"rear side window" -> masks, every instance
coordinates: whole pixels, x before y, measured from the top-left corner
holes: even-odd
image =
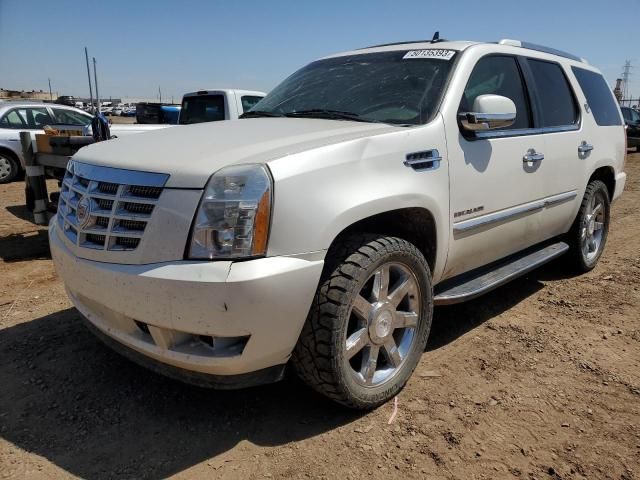
[[[56,120],[56,124],[82,126],[89,124],[91,121],[91,117],[80,113],[75,111],[57,108],[53,107],[52,109]]]
[[[179,120],[179,124],[189,124],[225,120],[225,100],[223,95],[201,95],[184,97]]]
[[[594,72],[577,67],[572,67],[572,70],[587,100],[588,104],[596,122],[600,126],[606,126],[621,125],[621,118],[613,96],[605,80],[602,75]]]
[[[516,107],[516,121],[507,129],[522,129],[531,127],[530,113],[527,97],[518,65],[514,57],[506,56],[488,56],[479,60],[471,74],[463,95],[459,110],[461,112],[471,112],[475,98],[480,95],[489,94],[501,95],[512,100]]]
[[[531,69],[536,87],[537,96],[540,102],[542,127],[552,127],[572,125],[578,122],[578,113],[575,100],[570,86],[562,69],[559,64],[533,59],[527,59]]]
[[[0,127],[3,128],[19,129],[28,128],[27,123],[24,117],[19,114],[17,110],[12,110],[7,113],[0,121]]]

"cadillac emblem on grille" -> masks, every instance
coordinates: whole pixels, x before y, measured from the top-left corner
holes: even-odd
[[[77,205],[76,216],[81,227],[85,227],[88,223],[90,219],[91,207],[91,202],[89,198],[84,195],[79,201]]]

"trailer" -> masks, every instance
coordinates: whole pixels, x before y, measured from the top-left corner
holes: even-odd
[[[34,223],[40,225],[47,225],[51,216],[56,212],[59,195],[59,191],[49,194],[47,189],[46,178],[54,178],[61,184],[69,160],[74,153],[84,146],[94,143],[93,137],[89,136],[38,135],[37,137],[28,131],[21,131],[20,138],[25,167],[25,197],[27,209],[32,213]],[[43,149],[43,145],[47,145],[46,151],[38,151]]]

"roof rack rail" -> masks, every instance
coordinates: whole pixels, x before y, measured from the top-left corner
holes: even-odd
[[[422,40],[404,41],[389,43],[375,45],[359,48],[356,50],[362,50],[366,49],[382,47],[399,45],[417,43],[431,43],[433,39],[428,39],[430,40]]]
[[[433,43],[431,44],[442,42],[446,42],[446,39],[440,38],[439,31],[436,31],[431,39],[427,40],[421,40],[405,41],[389,43],[374,45],[357,49],[358,50],[362,50],[372,48],[400,45],[406,44],[417,43]]]
[[[498,44],[502,45],[506,45],[524,48],[551,54],[559,56],[583,63],[588,63],[585,59],[569,53],[554,48],[538,45],[533,43],[527,42],[511,39],[501,39]]]

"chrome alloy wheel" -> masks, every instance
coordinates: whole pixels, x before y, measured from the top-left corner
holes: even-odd
[[[403,264],[389,262],[380,266],[366,281],[352,303],[344,346],[346,359],[356,382],[367,387],[377,387],[394,377],[411,351],[416,337],[416,331],[422,307],[420,293],[417,278],[411,270]]]
[[[9,159],[1,155],[0,156],[0,180],[3,179],[7,178],[11,175],[12,171],[12,167],[11,163]]]
[[[605,214],[603,193],[598,191],[593,195],[582,221],[581,236],[581,246],[584,259],[588,262],[592,261],[599,253],[602,247],[602,243],[604,231]]]

